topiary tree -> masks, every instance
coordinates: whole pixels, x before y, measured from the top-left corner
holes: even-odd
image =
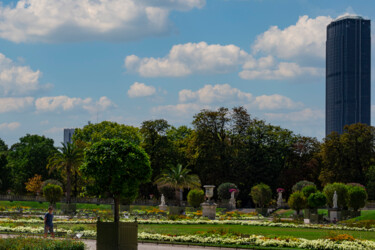
[[[309,185],[307,186],[306,186],[301,190],[304,195],[306,199],[312,194],[317,192],[318,191],[315,185]]]
[[[366,204],[366,203],[368,196],[366,191],[365,188],[358,186],[350,186],[348,190],[348,207],[353,208],[354,211],[358,211],[358,209],[363,208]]]
[[[63,188],[63,184],[59,181],[54,179],[49,179],[45,180],[42,184],[41,189],[43,190],[44,187],[49,184],[57,185],[61,187],[62,188]]]
[[[311,193],[307,199],[307,203],[310,208],[318,208],[323,207],[326,203],[326,198],[324,194],[318,191],[319,192]]]
[[[267,185],[263,183],[261,183],[257,185],[252,187],[251,189],[251,193],[250,194],[255,204],[260,207],[264,207],[269,204],[272,198],[272,193],[271,188]]]
[[[129,200],[134,200],[137,196],[138,189],[140,184],[150,181],[151,174],[151,170],[149,158],[142,148],[124,140],[118,139],[104,139],[93,144],[85,153],[85,164],[80,168],[85,178],[89,179],[91,183],[87,188],[91,193],[106,196],[113,197],[114,201],[114,221],[119,223],[119,211],[120,199],[123,197]]]
[[[306,208],[307,202],[307,200],[301,191],[296,191],[298,192],[295,192],[291,195],[290,196],[288,200],[288,204],[294,211],[295,209],[298,215],[300,214],[300,210]]]
[[[292,188],[292,192],[301,191],[304,187],[309,186],[314,186],[316,185],[312,182],[305,180],[304,180],[297,182]]]
[[[49,184],[43,187],[43,193],[47,201],[53,206],[55,206],[56,202],[60,201],[61,198],[63,194],[63,190],[60,186],[52,184]]]
[[[231,198],[231,194],[230,190],[232,189],[236,189],[235,196],[236,197],[238,196],[239,190],[237,186],[233,183],[226,182],[228,183],[224,183],[220,184],[217,190],[218,196],[221,200],[229,200]]]
[[[202,202],[203,204],[204,200],[204,195],[205,195],[203,190],[197,189],[194,189],[190,190],[187,196],[187,200],[189,204],[195,208],[199,207]]]
[[[323,192],[325,195],[327,200],[327,204],[331,207],[333,207],[333,200],[334,192],[336,191],[338,199],[337,204],[339,208],[347,208],[348,190],[348,186],[343,183],[334,183],[332,184],[328,184],[324,187]]]

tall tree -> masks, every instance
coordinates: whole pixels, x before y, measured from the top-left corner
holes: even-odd
[[[57,170],[61,172],[65,175],[66,179],[66,183],[67,203],[70,203],[71,199],[71,182],[73,174],[78,172],[79,168],[82,164],[84,159],[83,154],[83,150],[74,144],[68,143],[66,144],[62,143],[62,147],[53,155],[49,159],[47,167],[51,171]]]
[[[168,169],[164,169],[162,173],[155,181],[156,184],[162,186],[166,186],[170,187],[174,189],[176,194],[176,201],[179,201],[179,205],[182,205],[182,193],[184,188],[200,188],[201,184],[200,180],[198,176],[190,173],[191,171],[186,167],[182,167],[181,163],[176,165],[177,166],[172,166]]]
[[[12,145],[9,151],[7,158],[8,162],[8,166],[11,172],[11,179],[13,184],[12,186],[15,192],[20,193],[25,192],[25,183],[36,174],[42,175],[42,179],[48,179],[49,174],[46,168],[48,162],[48,158],[52,155],[56,153],[56,149],[54,146],[54,141],[50,139],[43,136],[35,135],[31,135],[27,134],[27,135],[19,139],[19,142]]]
[[[11,180],[10,172],[8,168],[7,167],[7,161],[8,147],[2,139],[0,139],[0,190],[3,191],[7,190],[10,186],[11,184],[10,180]]]
[[[121,198],[125,198],[128,200],[134,200],[137,195],[139,185],[150,180],[152,170],[150,166],[149,158],[143,149],[138,146],[126,141],[117,139],[105,139],[101,141],[94,143],[86,152],[85,164],[81,168],[83,175],[92,180],[92,184],[87,187],[89,191],[96,194],[111,197],[114,199],[115,209],[114,218],[115,222],[119,222],[119,206]]]

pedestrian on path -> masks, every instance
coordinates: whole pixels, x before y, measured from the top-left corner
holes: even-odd
[[[53,227],[53,216],[54,218],[53,212],[53,208],[51,205],[48,209],[48,212],[45,214],[44,219],[44,238],[46,238],[49,231],[51,234],[52,238],[54,238],[55,237]]]

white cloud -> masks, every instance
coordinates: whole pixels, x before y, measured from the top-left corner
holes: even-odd
[[[125,58],[125,66],[129,72],[135,72],[145,77],[179,77],[197,73],[199,74],[212,73],[227,73],[235,70],[243,63],[249,60],[249,55],[238,47],[234,45],[221,45],[217,44],[209,45],[205,42],[201,42],[199,43],[191,43],[175,45],[173,46],[168,55],[162,58],[140,58],[135,55],[130,55]]]
[[[273,94],[275,95],[268,95],[257,96],[252,104],[252,105],[257,107],[261,110],[268,109],[268,110],[287,109],[295,109],[303,107],[303,104],[299,102],[295,102],[293,101],[289,98],[278,94]]]
[[[135,82],[134,83],[134,84],[130,86],[130,88],[128,91],[128,96],[132,98],[141,97],[151,96],[155,94],[156,93],[156,89],[152,86],[148,86],[143,83]]]
[[[297,23],[284,29],[280,29],[276,26],[272,26],[269,30],[258,36],[253,46],[253,53],[257,53],[261,52],[266,54],[270,54],[282,59],[291,59],[300,61],[313,58],[324,59],[325,54],[326,27],[333,19],[328,16],[319,16],[314,19],[305,15],[300,17]]]
[[[163,115],[174,116],[185,117],[190,116],[198,112],[203,109],[209,109],[210,107],[211,106],[201,104],[193,103],[183,103],[185,104],[169,105],[155,107],[151,109],[151,112],[158,115]]]
[[[243,92],[236,88],[231,87],[229,84],[219,84],[215,85],[206,85],[202,88],[194,92],[190,90],[186,89],[179,92],[179,101],[182,102],[192,101],[196,100],[201,103],[205,103],[224,102],[242,101],[248,102],[252,100],[252,94]]]
[[[324,111],[320,110],[316,110],[309,108],[307,108],[302,110],[294,112],[286,113],[265,113],[265,115],[268,119],[273,120],[283,121],[299,123],[297,122],[313,122],[319,120],[323,120],[325,116],[325,115]]]
[[[28,107],[33,106],[34,97],[24,97],[22,98],[0,98],[0,113],[13,112],[17,111],[21,111],[27,108]]]
[[[21,124],[18,122],[13,122],[9,123],[1,123],[0,126],[0,130],[14,130],[20,127]]]
[[[4,55],[0,53],[0,96],[16,96],[28,94],[42,88],[49,87],[47,86],[41,86],[39,83],[39,79],[41,76],[40,70],[34,71],[28,66],[19,66],[15,64],[12,60],[8,58]]]
[[[174,10],[185,11],[195,8],[202,8],[205,4],[205,0],[98,0],[94,1],[90,0],[67,0],[61,1],[39,0],[19,0],[15,6],[4,6],[0,5],[0,37],[15,42],[32,42],[36,41],[49,42],[57,42],[87,40],[98,40],[125,41],[150,36],[163,34],[169,31],[171,25],[168,19],[169,12]]]
[[[113,102],[105,96],[100,98],[97,102],[93,102],[92,98],[84,98],[86,99],[78,98],[72,98],[65,96],[56,96],[54,97],[46,97],[38,98],[35,102],[36,109],[38,112],[69,111],[78,108],[80,108],[92,113],[99,111],[103,111],[116,105]]]

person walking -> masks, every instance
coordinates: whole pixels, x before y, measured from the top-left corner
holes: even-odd
[[[46,238],[49,231],[51,234],[52,238],[54,238],[55,237],[53,227],[53,216],[54,218],[53,212],[53,208],[51,205],[48,209],[48,212],[45,214],[44,219],[44,238]]]

